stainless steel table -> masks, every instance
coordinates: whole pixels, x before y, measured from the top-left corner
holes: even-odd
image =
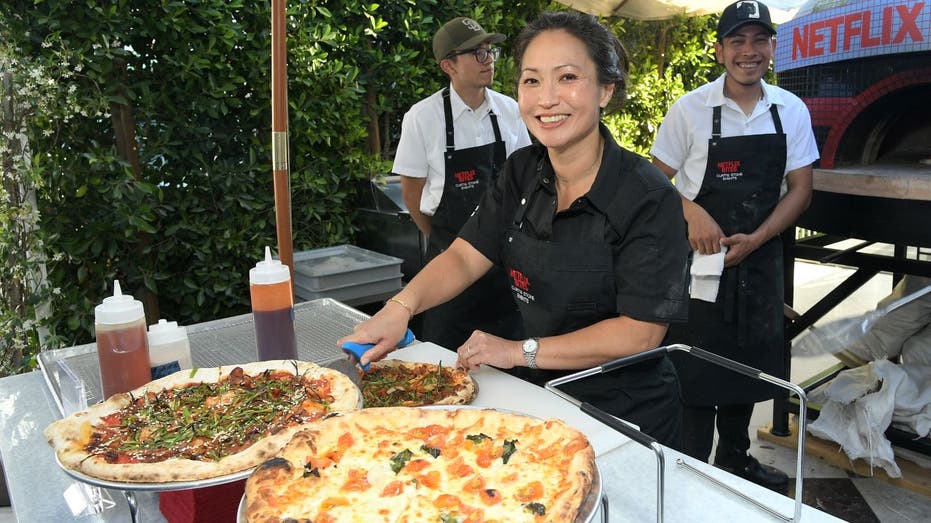
[[[94,345],[90,344],[42,357],[46,375],[39,371],[0,379],[0,458],[3,462],[14,513],[20,522],[67,521],[127,522],[131,513],[121,492],[101,489],[100,511],[91,516],[79,516],[93,500],[84,485],[64,473],[56,464],[53,452],[44,439],[42,432],[48,424],[62,416],[61,403],[62,373],[74,367],[86,382],[85,393],[88,401],[94,401],[100,387],[95,365],[78,366],[93,356]],[[780,521],[728,492],[717,488],[675,464],[678,457],[746,494],[791,513],[792,500],[666,448],[665,520],[689,522],[750,521]],[[596,458],[609,504],[610,522],[656,522],[655,489],[656,464],[653,453],[618,434],[616,446],[604,441],[598,445],[606,450]],[[367,316],[336,301],[324,299],[298,304],[296,312],[300,356],[313,361],[322,361],[339,355],[335,341]],[[189,327],[193,357],[196,365],[239,363],[255,359],[251,314]],[[141,492],[137,494],[138,516],[143,523],[166,521],[158,510],[158,494],[153,492]],[[522,382],[519,386],[543,405],[564,401],[543,389]],[[842,521],[806,505],[800,519],[804,522],[837,522]],[[436,357],[454,358],[451,352],[431,344],[421,344],[410,349],[413,354],[432,354]],[[493,385],[506,387],[502,380],[516,379],[492,369],[481,369],[479,375],[495,376]],[[492,406],[500,394],[489,394],[484,402]]]

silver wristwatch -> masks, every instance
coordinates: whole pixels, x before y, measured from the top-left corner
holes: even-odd
[[[529,338],[522,343],[522,351],[528,368],[537,368],[536,357],[539,347],[539,342],[538,338]]]

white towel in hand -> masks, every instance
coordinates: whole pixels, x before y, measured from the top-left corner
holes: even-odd
[[[711,302],[715,302],[717,296],[721,275],[723,271],[725,255],[727,251],[727,247],[722,246],[722,250],[716,254],[705,255],[696,253],[693,258],[691,269],[691,281],[690,294],[691,298]]]

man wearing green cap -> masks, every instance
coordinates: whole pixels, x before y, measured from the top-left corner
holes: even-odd
[[[450,85],[413,105],[403,118],[401,135],[391,172],[400,176],[403,198],[416,225],[427,238],[427,258],[432,259],[451,244],[508,156],[516,150],[531,143],[527,129],[521,119],[516,101],[491,89],[495,65],[501,49],[492,46],[506,39],[502,34],[488,33],[474,19],[459,17],[444,24],[434,36],[432,49],[440,68],[450,79]],[[510,293],[508,280],[502,269],[491,271],[456,298],[425,313],[421,339],[455,350],[477,329],[511,339],[518,339],[522,336],[519,315]]]

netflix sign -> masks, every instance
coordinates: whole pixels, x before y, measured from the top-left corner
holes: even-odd
[[[774,68],[777,73],[806,66],[880,55],[918,52],[931,50],[931,0],[877,0],[871,1],[851,2],[838,6],[839,1],[822,2],[836,7],[806,14],[779,25],[774,62]]]

